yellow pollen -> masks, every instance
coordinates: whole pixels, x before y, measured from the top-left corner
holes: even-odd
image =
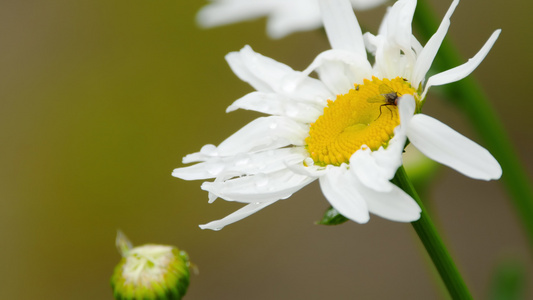
[[[397,98],[407,94],[411,94],[418,98],[416,92],[407,81],[402,78],[398,77],[391,80],[372,77],[372,81],[365,79],[361,85],[357,85],[346,94],[337,96],[336,101],[328,100],[328,105],[324,108],[324,112],[310,127],[309,135],[306,139],[306,147],[316,165],[339,165],[343,163],[348,163],[351,156],[364,145],[374,151],[382,146],[387,147],[388,143],[394,134],[394,128],[400,124],[397,102]]]

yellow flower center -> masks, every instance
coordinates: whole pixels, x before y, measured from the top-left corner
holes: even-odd
[[[306,139],[307,149],[315,164],[324,166],[329,164],[338,166],[343,163],[348,163],[351,156],[364,145],[374,151],[382,146],[387,147],[389,140],[394,136],[394,128],[400,124],[397,102],[398,98],[406,94],[416,95],[416,92],[407,81],[399,77],[391,80],[372,77],[372,80],[364,80],[363,84],[357,85],[346,94],[337,96],[336,101],[328,100],[328,105],[324,109],[324,113],[310,127],[309,135]]]

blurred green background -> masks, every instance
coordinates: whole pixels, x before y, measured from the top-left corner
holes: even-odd
[[[114,243],[117,228],[122,229],[137,246],[146,243],[172,244],[186,250],[201,272],[192,276],[188,299],[441,299],[443,290],[434,280],[435,274],[411,226],[374,217],[365,225],[347,223],[333,228],[314,225],[328,206],[316,183],[291,197],[218,232],[200,230],[197,225],[218,219],[237,209],[240,205],[219,200],[209,206],[199,182],[187,182],[169,176],[173,168],[181,166],[181,158],[208,143],[216,144],[259,115],[243,111],[224,114],[227,105],[253,89],[233,75],[223,57],[248,43],[257,51],[302,71],[318,53],[329,47],[321,31],[294,34],[281,40],[272,41],[265,37],[265,19],[207,30],[197,29],[193,17],[205,1],[0,1],[0,136],[2,143],[0,155],[0,299],[113,299],[108,280],[119,259]],[[447,168],[441,168],[430,192],[430,208],[475,298],[487,298],[496,265],[511,258],[522,265],[530,283],[533,279],[533,261],[523,230],[500,182],[473,181]],[[495,1],[463,0],[454,14],[449,34],[465,59],[474,55],[495,28],[503,28],[502,35],[483,64],[474,72],[500,115],[529,174],[533,173],[533,130],[530,72],[533,68],[533,23],[530,17],[531,1],[520,1],[504,6]],[[480,141],[460,111],[431,93],[424,110],[476,141]],[[359,21],[374,33],[386,8],[358,13]],[[451,1],[432,1],[435,10],[442,17]],[[533,287],[529,284],[526,295],[533,298]]]

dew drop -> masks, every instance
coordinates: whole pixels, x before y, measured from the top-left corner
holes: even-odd
[[[287,105],[286,109],[285,110],[285,114],[289,117],[293,118],[298,116],[299,112],[299,109],[294,105]]]
[[[211,155],[209,156],[215,155],[216,150],[216,146],[215,146],[211,144],[206,144],[208,145],[204,145],[199,152],[205,155]]]
[[[210,163],[206,165],[206,169],[208,173],[215,176],[222,172],[222,169],[223,171],[225,165],[222,163]]]
[[[234,164],[236,166],[242,166],[248,164],[250,160],[249,156],[245,154],[239,154],[235,157]]]
[[[314,165],[314,160],[310,157],[308,157],[304,159],[304,165],[306,166],[310,166]]]
[[[254,176],[255,184],[258,188],[264,187],[268,184],[269,180],[267,175],[263,173],[259,173]]]

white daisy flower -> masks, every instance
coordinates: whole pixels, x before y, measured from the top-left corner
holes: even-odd
[[[459,1],[454,1],[437,31],[424,48],[411,34],[411,23],[417,0],[399,0],[388,10],[377,36],[369,34],[363,36],[348,0],[319,0],[325,27],[332,49],[319,54],[307,69],[301,72],[254,52],[248,45],[238,52],[229,53],[226,58],[231,68],[238,77],[253,86],[256,90],[235,101],[226,110],[247,109],[271,115],[256,119],[229,137],[218,146],[206,145],[199,152],[185,156],[183,163],[198,163],[191,166],[175,169],[172,176],[187,180],[215,178],[214,182],[204,182],[201,188],[209,192],[209,202],[219,198],[248,204],[223,219],[199,226],[204,229],[218,230],[248,216],[281,199],[285,199],[317,178],[323,193],[333,207],[347,218],[359,223],[368,222],[370,213],[393,221],[410,222],[419,219],[421,210],[413,199],[390,181],[402,163],[402,155],[407,139],[426,156],[475,179],[489,180],[499,178],[502,172],[501,167],[488,151],[434,118],[419,113],[429,86],[458,81],[471,73],[485,57],[498,37],[500,30],[495,31],[478,53],[465,64],[432,76],[424,83],[425,76],[449,27],[450,17]],[[373,66],[367,61],[365,43],[369,51],[375,54],[376,62]],[[314,70],[318,74],[319,80],[308,76]]]
[[[267,16],[267,33],[271,38],[278,39],[298,31],[305,31],[312,30],[322,27],[322,22],[317,0],[211,0],[211,3],[203,7],[197,14],[197,22],[200,26],[208,28],[254,19]],[[357,10],[363,10],[372,8],[380,5],[388,0],[351,0],[353,8]]]

